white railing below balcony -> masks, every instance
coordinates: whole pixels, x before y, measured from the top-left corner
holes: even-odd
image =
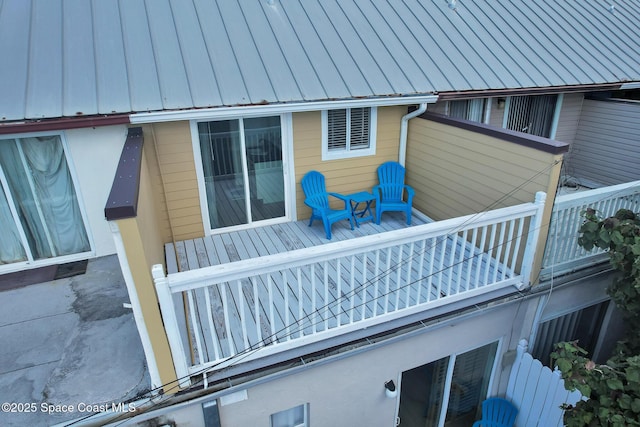
[[[578,245],[579,229],[584,221],[582,214],[589,208],[596,210],[598,216],[605,218],[613,215],[620,209],[629,209],[635,212],[640,212],[640,181],[632,182],[565,195],[557,196],[555,200],[542,267],[541,276],[542,280],[596,264],[607,259],[605,251],[597,248],[587,251]]]
[[[368,236],[178,273],[165,275],[162,265],[154,266],[153,273],[163,317],[178,375],[186,376],[227,366],[238,360],[250,360],[420,312],[439,306],[509,286],[523,287],[529,285],[545,194],[539,192],[535,202]],[[185,298],[188,322],[181,321],[178,307]]]

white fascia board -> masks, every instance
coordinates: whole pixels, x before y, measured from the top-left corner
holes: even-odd
[[[160,122],[192,120],[223,119],[238,117],[274,115],[275,114],[333,109],[355,108],[362,107],[375,107],[401,105],[408,105],[428,103],[435,103],[438,99],[438,95],[426,95],[424,96],[391,97],[327,101],[260,105],[183,110],[179,111],[166,111],[130,114],[130,120],[132,124],[154,123]]]
[[[640,82],[637,81],[635,82],[624,83],[620,86],[620,90],[625,90],[636,89],[640,88]]]

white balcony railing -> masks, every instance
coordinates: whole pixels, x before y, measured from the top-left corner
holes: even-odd
[[[529,286],[532,262],[537,241],[545,195],[539,192],[535,202],[358,238],[271,255],[166,275],[161,265],[154,266],[153,275],[165,325],[178,375],[182,377],[228,366],[238,360],[247,361],[417,313],[509,286]],[[181,316],[182,300],[186,301],[186,323]]]
[[[628,183],[585,191],[556,197],[542,266],[541,279],[545,280],[551,277],[566,273],[601,262],[606,259],[605,251],[595,248],[591,251],[587,251],[578,245],[579,229],[584,221],[582,214],[589,208],[596,210],[599,217],[605,218],[613,215],[620,209],[629,209],[635,212],[640,212],[640,180]]]

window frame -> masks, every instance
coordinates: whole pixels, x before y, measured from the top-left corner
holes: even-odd
[[[11,134],[5,134],[0,137],[0,144],[7,140],[22,139],[34,137],[49,137],[58,136],[63,150],[63,154],[70,176],[80,214],[80,218],[84,229],[89,246],[88,250],[71,254],[59,255],[39,259],[34,258],[28,245],[24,247],[27,252],[27,260],[4,264],[0,264],[0,274],[4,274],[22,270],[26,268],[34,268],[52,265],[84,260],[95,257],[96,253],[96,249],[92,229],[89,222],[81,187],[71,153],[71,149],[68,142],[64,131],[43,131],[39,132],[34,132]],[[5,189],[7,200],[10,205],[16,205],[9,190],[9,186],[2,171],[0,174],[0,186]],[[21,240],[23,247],[26,242],[19,228]],[[13,214],[14,223],[16,218]]]
[[[369,120],[369,147],[365,148],[349,149],[349,140],[346,141],[346,148],[342,150],[329,150],[328,146],[329,133],[328,110],[321,110],[322,134],[322,161],[344,159],[376,155],[377,119],[377,107],[354,107],[357,108],[369,108],[370,113]],[[346,115],[347,128],[350,129],[351,116],[350,111],[355,108],[350,108],[333,109],[336,110],[344,110]],[[348,137],[352,137],[349,132]]]
[[[308,402],[302,404],[291,407],[281,411],[276,412],[271,414],[269,418],[269,423],[270,427],[274,427],[274,416],[285,413],[294,411],[302,407],[303,415],[303,422],[290,426],[293,427],[308,427],[310,424],[310,405]]]

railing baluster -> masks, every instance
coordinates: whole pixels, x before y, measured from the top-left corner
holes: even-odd
[[[291,309],[289,301],[289,286],[287,280],[287,274],[286,270],[281,270],[282,287],[284,295],[285,327],[285,337],[284,337],[286,341],[290,340],[290,315]]]
[[[406,299],[405,308],[411,306],[410,301],[412,284],[416,283],[419,284],[421,283],[417,280],[413,280],[413,273],[412,275],[414,259],[416,255],[414,252],[415,250],[415,245],[413,241],[409,245],[408,253],[409,251],[409,259],[406,276],[406,281],[403,285],[406,289]]]
[[[297,271],[298,293],[298,317],[296,323],[299,337],[303,337],[302,321],[304,314],[303,309],[304,297],[302,283],[302,267],[299,267],[295,270]]]
[[[337,304],[336,306],[337,326],[342,326],[342,298],[343,300],[342,293],[342,287],[341,260],[339,257],[336,261],[336,272],[337,278],[336,276],[337,288]]]
[[[249,349],[249,344],[247,326],[247,321],[245,306],[245,300],[241,280],[237,280],[237,286],[239,297],[239,302],[240,308],[239,312],[243,338],[243,342],[244,346],[243,350]]]
[[[488,249],[486,252],[486,264],[484,274],[484,282],[486,285],[490,284],[489,279],[489,274],[495,242],[496,228],[496,224],[491,224],[491,231],[489,240]]]
[[[431,290],[433,281],[434,271],[435,256],[437,244],[437,238],[430,238],[429,241],[433,241],[433,245],[429,244],[428,249],[430,253],[429,267],[427,275],[428,280],[427,285],[427,302],[431,301]],[[436,294],[436,300],[438,297]]]
[[[501,260],[504,247],[505,244],[504,239],[506,231],[506,223],[503,222],[499,224],[500,230],[499,239],[497,243],[497,251],[495,256],[496,264],[494,268],[492,282],[495,283],[497,282],[498,272],[498,267]]]
[[[267,274],[267,285],[268,295],[269,309],[269,313],[271,332],[271,338],[273,342],[276,342],[278,339],[276,332],[275,317],[274,313],[275,307],[273,296],[273,280],[271,274]]]
[[[222,282],[220,286],[225,326],[226,335],[228,340],[228,348],[231,356],[235,355],[234,344],[230,326],[230,320],[229,311],[231,308],[228,302],[226,287],[226,282]]]
[[[255,317],[254,315],[256,326],[256,330],[258,341],[258,346],[263,346],[264,344],[263,342],[264,338],[262,334],[261,322],[262,320],[259,305],[259,297],[257,285],[257,280],[255,276],[252,276],[250,279],[252,285],[252,289],[254,301],[254,307]]]
[[[472,234],[470,242],[470,248],[469,263],[467,266],[467,272],[465,282],[467,285],[467,289],[470,290],[474,288],[476,285],[471,283],[471,275],[474,267],[474,263],[477,262],[476,250],[477,234],[477,227],[473,227]]]
[[[478,254],[475,278],[475,283],[474,288],[481,287],[482,283],[480,278],[482,270],[482,264],[484,260],[485,252],[486,248],[487,226],[483,226],[480,241],[479,247],[480,253]]]
[[[436,300],[437,300],[443,297],[443,293],[442,286],[444,275],[443,269],[446,253],[446,249],[448,240],[448,236],[441,236],[441,239],[439,243],[441,246],[439,261],[438,267],[436,272],[438,277],[437,284]]]
[[[455,258],[456,252],[458,248],[458,237],[457,233],[447,235],[447,240],[451,243],[451,247],[447,266],[444,270],[448,276],[446,288],[447,289],[446,293],[448,296],[453,294],[451,291],[452,280],[453,278],[453,273],[455,265]]]
[[[377,316],[378,312],[378,306],[380,305],[379,301],[380,293],[379,288],[380,284],[379,273],[380,275],[379,264],[379,257],[380,251],[378,248],[375,252],[375,267],[374,272],[375,288],[375,292],[373,300],[374,304],[373,309],[373,317]]]
[[[312,262],[310,271],[311,279],[311,283],[312,301],[311,299],[312,307],[312,329],[313,333],[317,333],[317,316],[318,310],[316,298],[317,289],[316,286],[316,277],[315,268],[316,264]]]
[[[214,349],[214,354],[215,360],[219,360],[222,349],[218,340],[213,320],[212,306],[210,296],[210,288],[204,288],[205,302],[206,305],[207,319],[210,331],[210,334]],[[220,347],[220,352],[218,350],[219,345]]]
[[[364,252],[362,259],[363,260],[362,265],[362,286],[361,284],[362,292],[361,308],[360,321],[365,319],[367,303],[367,294],[369,289],[369,285],[367,282],[368,258],[369,252]]]
[[[511,258],[510,254],[514,236],[513,233],[515,224],[513,219],[509,221],[506,246],[504,254],[504,260],[501,264],[503,265],[502,272],[500,280],[505,280],[506,276],[507,270],[504,266],[509,264],[508,263]]]
[[[465,285],[465,289],[469,287],[462,282],[462,275],[463,267],[465,263],[466,253],[466,249],[468,245],[467,237],[468,229],[464,229],[462,236],[456,235],[456,239],[460,244],[460,252],[457,263],[456,286],[455,294],[459,293],[461,286]]]
[[[398,252],[398,258],[395,264],[395,268],[397,268],[396,281],[396,288],[395,309],[396,311],[400,309],[400,296],[402,289],[402,283],[401,279],[402,273],[402,263],[404,251],[404,245],[400,245],[397,250]]]
[[[325,294],[324,297],[325,316],[324,323],[325,323],[324,328],[325,331],[329,329],[329,290],[329,282],[328,278],[329,266],[329,262],[325,260],[324,265],[324,279],[323,281]]]
[[[189,311],[190,315],[193,329],[193,333],[195,337],[196,343],[196,352],[198,363],[193,364],[200,364],[204,362],[204,354],[203,356],[204,349],[202,345],[202,341],[200,335],[200,331],[198,326],[199,322],[196,316],[196,311],[193,294],[198,290],[191,290],[187,292]]]
[[[355,282],[355,255],[352,255],[350,265],[350,292],[349,290],[350,300],[349,323],[351,325],[354,321],[354,311],[355,303],[357,292]]]
[[[392,248],[390,246],[386,251],[386,258],[385,281],[385,292],[384,305],[384,309],[383,313],[386,313],[390,312],[389,303],[390,283],[391,271],[390,273],[391,265],[391,252]]]

